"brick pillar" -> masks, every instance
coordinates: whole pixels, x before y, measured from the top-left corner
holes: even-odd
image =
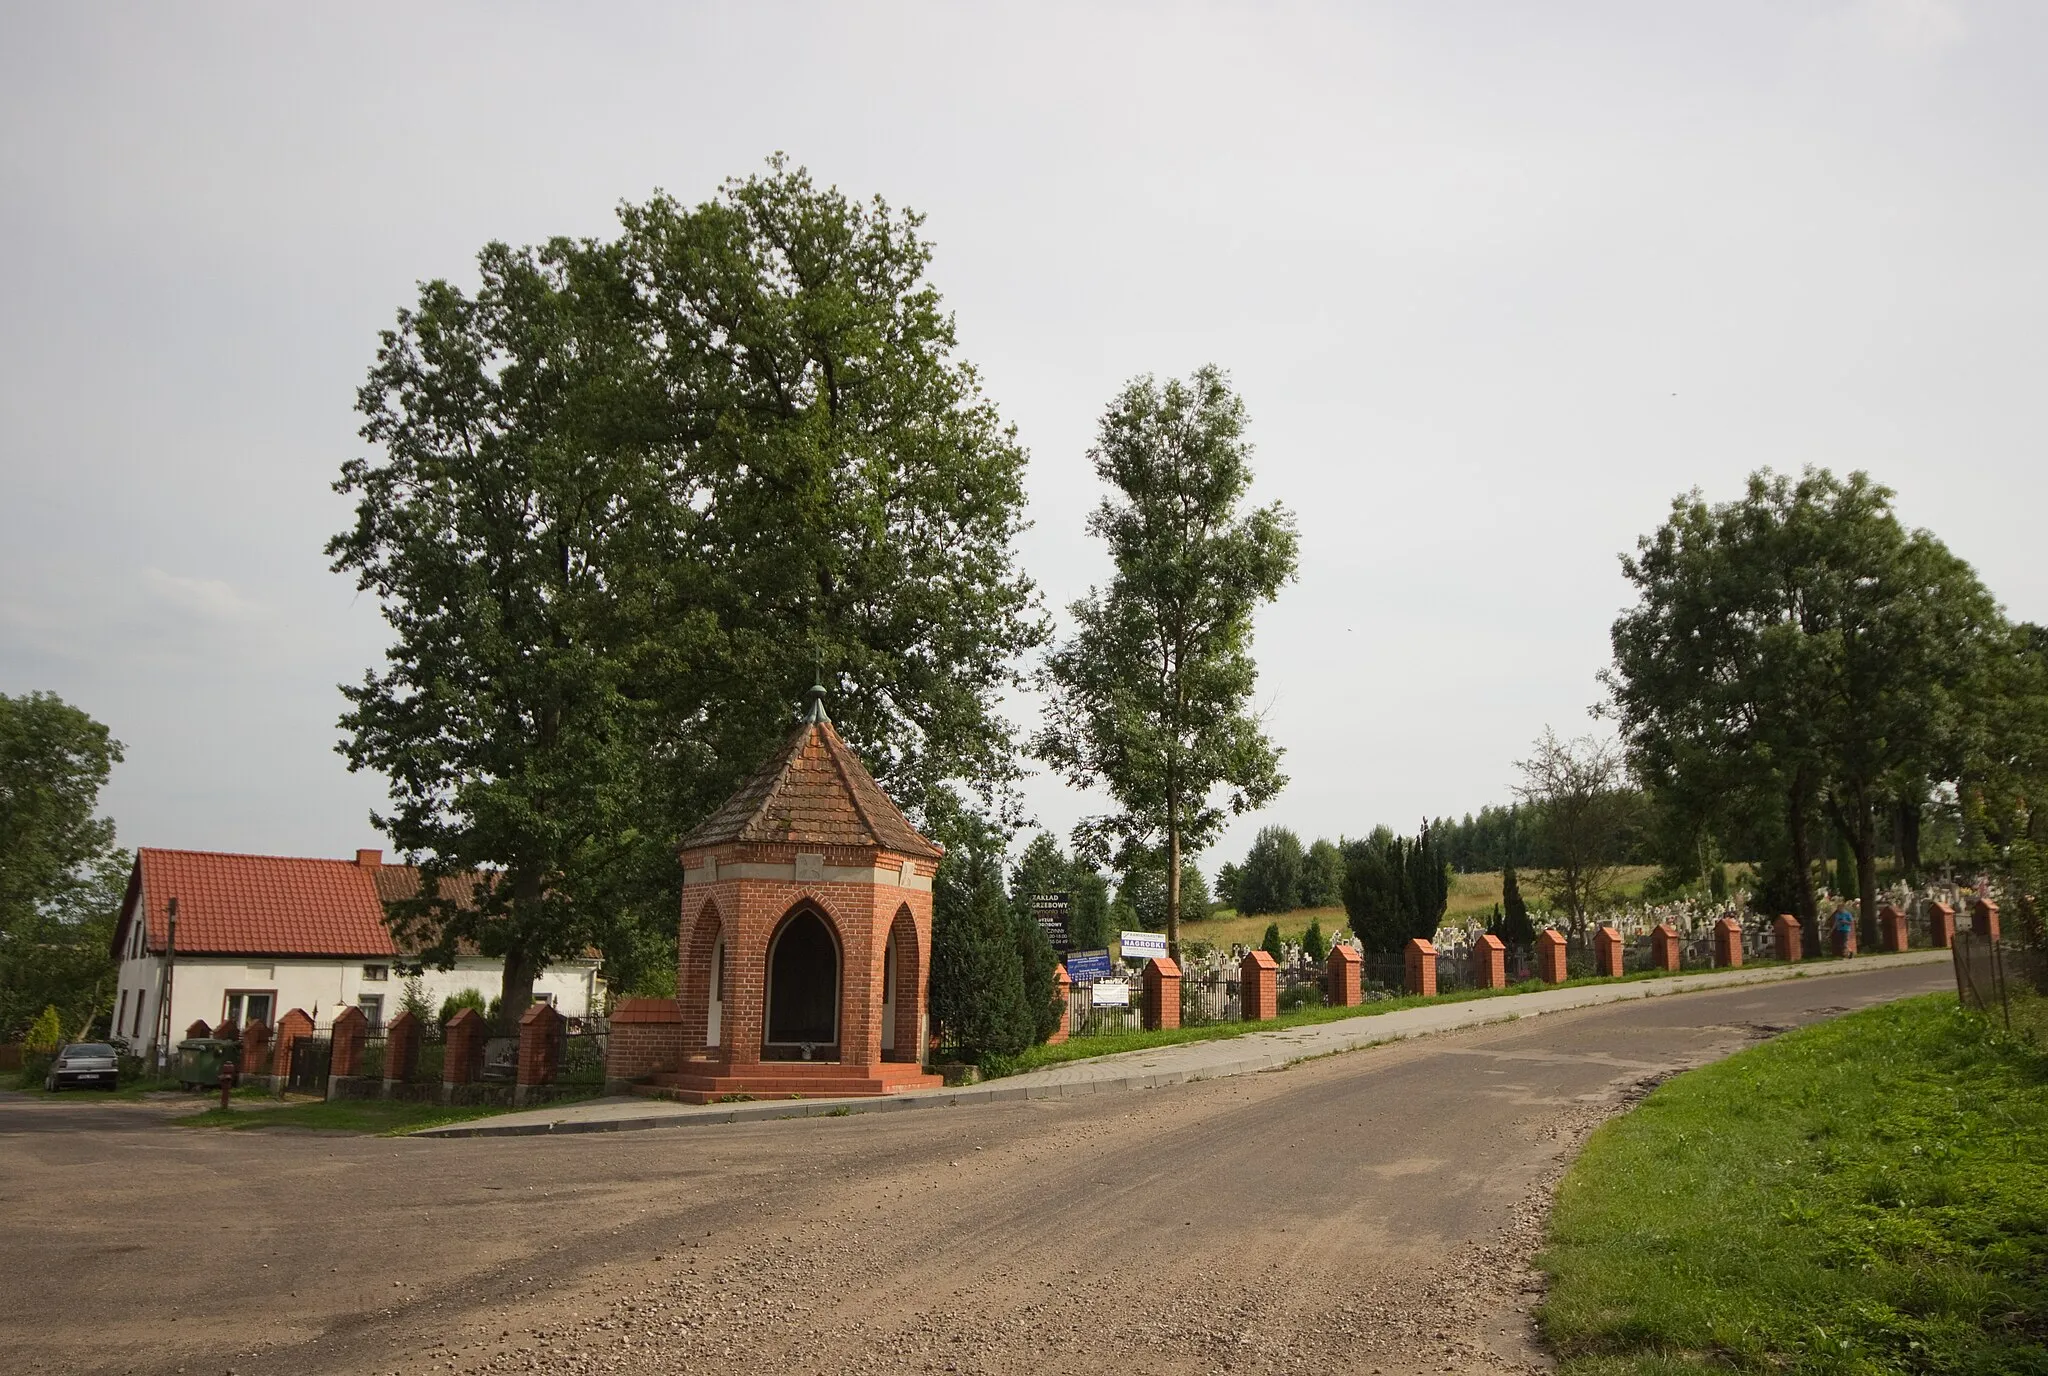
[[[1610,925],[1601,925],[1594,933],[1594,946],[1597,974],[1603,977],[1616,978],[1623,974],[1623,940],[1619,932]]]
[[[1071,1025],[1071,1011],[1070,1006],[1072,981],[1063,963],[1055,965],[1054,976],[1056,994],[1060,1001],[1060,1013],[1058,1026],[1047,1039],[1047,1044],[1062,1044],[1069,1040]]]
[[[334,1080],[358,1076],[364,1047],[368,1034],[367,1016],[358,1008],[346,1007],[336,1015],[331,1031],[331,1050],[329,1072],[329,1095],[334,1098]]]
[[[1930,902],[1928,909],[1928,921],[1931,946],[1938,949],[1947,949],[1952,946],[1955,929],[1955,911],[1952,906],[1939,902]]]
[[[1974,935],[1994,942],[2000,940],[2000,912],[1996,903],[1988,899],[1980,898],[1971,907],[1971,924]]]
[[[1479,938],[1472,951],[1472,976],[1477,987],[1488,989],[1501,989],[1506,987],[1505,944],[1499,937],[1488,934]]]
[[[391,1087],[411,1081],[416,1073],[422,1034],[422,1027],[419,1019],[409,1011],[403,1011],[387,1026],[384,1074],[387,1098]]]
[[[1731,916],[1725,916],[1716,920],[1713,926],[1713,953],[1715,966],[1737,967],[1742,964],[1741,926],[1738,920]]]
[[[605,1082],[608,1094],[622,1092],[633,1083],[659,1073],[676,1071],[687,1052],[684,1011],[679,1000],[655,997],[635,997],[618,1000],[609,1019],[606,1052]]]
[[[563,1049],[565,1021],[550,1003],[537,1001],[528,1007],[519,1020],[519,1042],[516,1067],[515,1104],[525,1103],[531,1089],[551,1084],[559,1067]]]
[[[1273,1019],[1277,1014],[1277,961],[1264,949],[1256,949],[1245,955],[1240,968],[1240,999],[1241,1019],[1248,1022]]]
[[[1331,947],[1326,963],[1326,997],[1332,1006],[1348,1007],[1357,1006],[1362,1002],[1362,958],[1359,952],[1348,944],[1338,943]]]
[[[197,1020],[186,1028],[184,1036],[188,1039],[201,1039],[211,1037],[212,1033],[208,1024],[203,1020]]]
[[[1436,970],[1437,950],[1429,940],[1417,937],[1410,940],[1404,948],[1404,993],[1433,998],[1437,993]]]
[[[1668,971],[1677,971],[1680,967],[1680,940],[1676,929],[1669,924],[1657,924],[1651,931],[1652,968]]]
[[[473,1009],[465,1008],[458,1011],[444,1026],[443,1102],[450,1101],[452,1087],[474,1083],[481,1078],[484,1044],[487,1029],[483,1017]]]
[[[1802,957],[1802,929],[1797,919],[1789,915],[1780,915],[1774,922],[1774,955],[1779,961],[1797,963]]]
[[[281,1092],[290,1073],[293,1048],[296,1041],[311,1037],[313,1030],[313,1021],[305,1011],[295,1008],[280,1017],[272,1053],[272,1063],[276,1089]]]
[[[1143,972],[1142,1017],[1145,1030],[1177,1029],[1180,1025],[1182,974],[1176,962],[1169,958],[1156,957],[1148,960]]]
[[[1878,921],[1879,949],[1888,952],[1903,952],[1909,948],[1909,937],[1906,914],[1894,905],[1886,904],[1879,910]]]
[[[1562,983],[1567,977],[1567,944],[1565,936],[1554,928],[1538,933],[1535,944],[1536,965],[1539,978],[1546,983]]]
[[[242,1035],[242,1059],[238,1072],[238,1082],[246,1082],[253,1076],[268,1076],[272,1073],[270,1057],[271,1039],[270,1029],[261,1019],[251,1018],[244,1027]]]

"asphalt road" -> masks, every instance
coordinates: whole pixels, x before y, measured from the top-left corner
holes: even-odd
[[[1103,1098],[618,1134],[439,1141],[171,1128],[165,1106],[0,1095],[0,1371],[240,1373],[547,1371],[1349,1371],[1385,1373],[1541,1369],[1526,1315],[1537,1289],[1529,1268],[1549,1190],[1586,1132],[1660,1079],[1795,1025],[1950,983],[1937,964],[1697,993],[1564,1013],[1309,1062],[1289,1070]]]

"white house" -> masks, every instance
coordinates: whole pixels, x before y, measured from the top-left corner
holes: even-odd
[[[193,1022],[242,1024],[257,1017],[274,1027],[282,1013],[299,1007],[323,1030],[344,1007],[358,1007],[376,1028],[398,1014],[407,978],[416,973],[430,1008],[468,988],[493,999],[501,986],[501,961],[465,953],[450,971],[426,966],[396,944],[385,922],[385,903],[416,895],[419,875],[411,866],[383,864],[381,850],[359,850],[354,861],[142,848],[138,851],[112,947],[121,969],[112,1030],[143,1054],[153,1054],[164,1036],[173,1047]],[[603,1011],[604,988],[594,953],[553,964],[537,979],[535,993],[572,1019]],[[175,948],[168,961],[172,901],[176,901]]]

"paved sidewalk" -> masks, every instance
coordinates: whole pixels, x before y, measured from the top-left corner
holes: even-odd
[[[1447,1002],[1305,1026],[1179,1044],[1082,1060],[971,1086],[853,1099],[769,1100],[733,1104],[689,1105],[634,1096],[612,1097],[513,1113],[471,1123],[422,1130],[414,1136],[455,1138],[601,1132],[933,1108],[1015,1100],[1065,1098],[1160,1087],[1280,1068],[1298,1061],[1391,1042],[1557,1012],[1675,994],[1789,980],[1844,977],[1874,970],[1951,961],[1947,951],[1928,950],[1828,962],[1711,972]]]

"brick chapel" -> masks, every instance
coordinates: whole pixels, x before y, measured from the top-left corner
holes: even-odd
[[[918,833],[839,736],[825,709],[823,687],[814,687],[796,731],[738,791],[680,842],[684,879],[678,950],[678,998],[624,1000],[613,1014],[607,1080],[694,1103],[730,1095],[823,1097],[886,1093],[941,1083],[922,1069],[931,942],[933,879],[944,849]]]

